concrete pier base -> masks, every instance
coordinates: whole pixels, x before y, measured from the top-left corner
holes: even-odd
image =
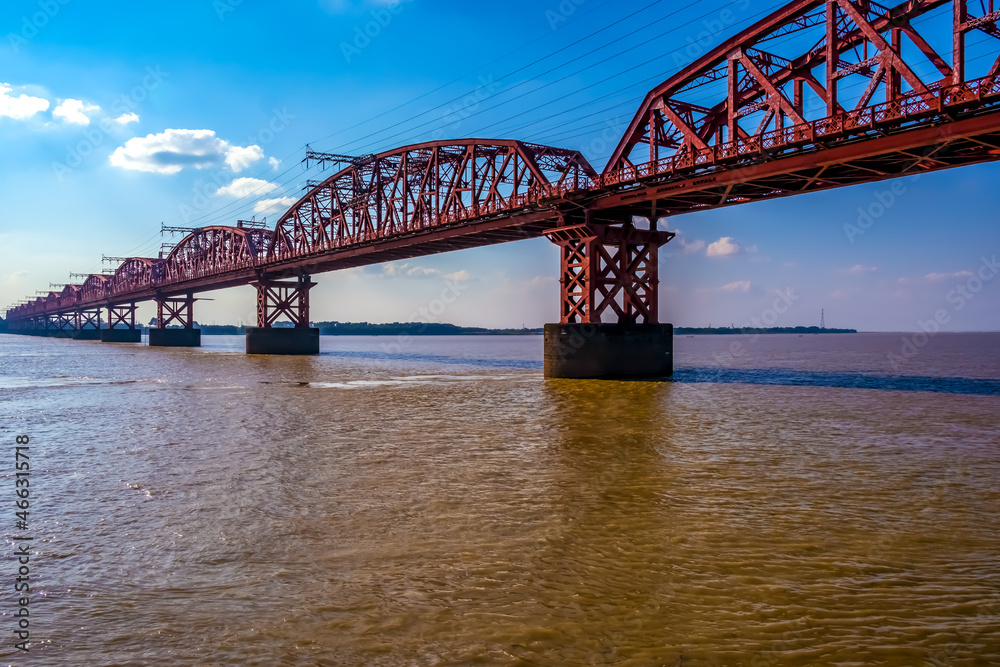
[[[201,333],[200,329],[167,329],[149,328],[149,346],[154,347],[201,347]]]
[[[666,377],[673,375],[673,326],[669,324],[550,324],[545,327],[544,371],[547,378],[601,379],[616,378]]]
[[[320,351],[320,334],[318,328],[304,328],[300,329],[282,328],[269,329],[248,327],[246,331],[246,353],[253,355],[318,355]]]
[[[100,341],[108,343],[140,343],[142,333],[140,329],[103,329],[101,332]]]
[[[84,329],[82,330],[74,330],[71,337],[75,340],[87,340],[96,341],[101,340],[101,331],[97,329]]]

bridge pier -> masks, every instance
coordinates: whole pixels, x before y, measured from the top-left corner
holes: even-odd
[[[52,338],[60,337],[61,332],[60,325],[60,319],[58,315],[45,315],[43,318],[43,326],[44,336]]]
[[[50,337],[72,339],[76,329],[75,318],[72,314],[61,313],[50,317],[53,328],[50,333]]]
[[[75,340],[101,340],[101,308],[96,309],[82,310],[75,311],[74,316],[74,322],[75,326],[71,336]]]
[[[276,281],[263,276],[253,283],[257,289],[257,327],[248,327],[246,333],[246,353],[254,355],[318,355],[320,350],[320,340],[319,329],[309,327],[309,291],[317,284],[310,281],[309,275],[299,275],[296,280]],[[293,323],[293,328],[272,327],[282,315],[286,317]]]
[[[100,341],[110,343],[141,343],[141,330],[137,328],[135,320],[136,304],[132,303],[127,305],[107,306],[109,328],[101,331]],[[116,328],[120,323],[124,328]]]
[[[189,293],[183,298],[160,298],[156,299],[157,307],[157,327],[149,329],[149,347],[201,347],[201,330],[194,329],[193,306],[195,299],[193,293]],[[183,328],[167,328],[175,322]]]
[[[637,229],[631,221],[619,226],[586,223],[553,229],[545,235],[561,248],[561,323],[545,326],[544,374],[549,378],[598,379],[628,377],[665,377],[673,374],[673,325],[658,323],[658,253],[660,248],[674,238],[674,233]],[[618,316],[618,323],[602,323],[602,316],[609,310]]]

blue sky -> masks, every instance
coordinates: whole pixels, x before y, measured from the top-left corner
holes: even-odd
[[[69,279],[67,273],[100,271],[102,255],[155,256],[161,245],[160,222],[181,226],[231,224],[254,215],[273,221],[322,172],[299,165],[306,145],[332,152],[363,154],[430,139],[477,136],[520,139],[581,150],[600,170],[647,92],[679,67],[782,3],[763,0],[677,2],[580,0],[509,0],[501,4],[411,0],[394,4],[360,0],[298,0],[279,4],[248,0],[184,0],[162,3],[9,0],[0,7],[0,193],[5,211],[0,224],[0,307]],[[742,324],[766,312],[779,291],[793,290],[795,303],[776,325],[816,325],[824,307],[828,326],[908,332],[944,308],[951,330],[1000,330],[1000,280],[988,280],[959,307],[954,296],[1000,249],[995,198],[1000,167],[993,163],[895,182],[887,182],[673,218],[666,225],[682,235],[662,253],[662,320],[690,326]],[[313,300],[313,320],[393,321],[414,319],[441,294],[448,276],[462,282],[462,295],[437,318],[467,326],[537,326],[558,319],[558,254],[546,240],[534,240],[319,276]],[[254,292],[243,288],[213,294],[196,308],[197,320],[222,323],[253,320]],[[866,211],[879,213],[860,235],[844,231]],[[167,150],[186,152],[182,162],[159,163],[157,152]]]

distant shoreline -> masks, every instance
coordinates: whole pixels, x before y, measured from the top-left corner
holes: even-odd
[[[373,337],[396,336],[511,336],[544,335],[544,328],[496,329],[469,327],[461,327],[449,324],[431,323],[401,323],[383,324],[322,322],[313,324],[323,336],[368,336]],[[816,327],[747,328],[675,327],[674,333],[678,336],[713,335],[761,335],[792,334],[804,335],[837,334],[858,334],[856,329],[823,329]],[[241,335],[246,333],[246,326],[224,325],[197,325],[203,335]]]
[[[815,335],[838,334],[858,334],[856,329],[837,329],[814,327],[751,328],[701,328],[675,327],[674,335],[765,335],[784,334]]]

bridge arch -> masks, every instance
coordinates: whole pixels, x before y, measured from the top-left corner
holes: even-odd
[[[267,257],[270,262],[299,257],[347,246],[380,240],[473,219],[501,215],[508,211],[586,187],[597,174],[580,152],[509,140],[466,139],[415,144],[357,160],[315,187],[286,212],[277,223]]]
[[[107,288],[110,277],[103,274],[91,274],[84,282],[80,289],[80,302],[92,302],[104,300],[107,295]]]
[[[169,282],[178,282],[253,267],[264,261],[272,235],[272,231],[226,226],[212,226],[195,230],[181,241],[162,262],[163,280]]]
[[[108,283],[108,296],[126,294],[147,289],[160,283],[163,279],[164,260],[145,258],[131,258],[122,263]]]
[[[79,297],[80,287],[79,285],[66,285],[60,293],[59,300],[59,304],[60,308],[66,308],[74,306],[77,302]]]

